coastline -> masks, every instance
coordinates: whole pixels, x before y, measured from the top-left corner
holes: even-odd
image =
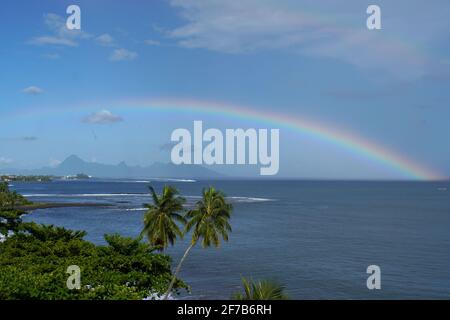
[[[17,206],[16,209],[22,210],[24,211],[28,211],[40,209],[58,208],[75,207],[108,207],[112,206],[111,204],[99,203],[86,203],[88,202],[80,203],[63,203],[51,202],[49,203],[35,203],[28,205]]]

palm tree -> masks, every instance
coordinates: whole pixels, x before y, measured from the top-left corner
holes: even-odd
[[[203,190],[202,195],[202,200],[198,201],[194,210],[190,210],[186,215],[187,221],[185,232],[189,232],[193,230],[190,244],[186,250],[176,269],[171,282],[163,298],[167,299],[171,291],[182,264],[188,255],[191,249],[200,241],[203,248],[209,247],[213,244],[216,248],[220,246],[220,236],[224,241],[228,241],[228,232],[232,231],[229,221],[232,210],[232,205],[226,202],[224,194],[212,187]]]
[[[265,280],[256,282],[247,280],[246,278],[242,278],[242,282],[244,290],[244,293],[238,293],[234,294],[232,298],[236,300],[287,300],[288,298],[287,294],[284,293],[285,288],[281,285],[276,282],[272,281]]]
[[[8,206],[9,200],[9,193],[10,195],[9,187],[7,182],[0,182],[0,207],[4,208]]]
[[[5,194],[9,193],[9,186],[7,182],[0,182],[0,193],[5,193]]]
[[[176,188],[165,185],[160,196],[157,195],[153,187],[149,187],[151,196],[153,200],[153,204],[145,204],[145,207],[148,209],[144,216],[144,227],[141,233],[141,237],[146,234],[150,243],[162,251],[170,245],[174,244],[177,237],[182,237],[184,234],[177,223],[185,224],[186,220],[180,213],[184,210],[183,206],[185,202],[184,198],[180,196]]]
[[[11,209],[15,209],[16,203],[19,202],[20,202],[20,195],[15,191],[11,191],[9,195],[9,201],[10,207]]]

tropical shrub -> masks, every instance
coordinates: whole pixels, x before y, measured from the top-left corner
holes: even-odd
[[[242,277],[243,292],[235,293],[232,298],[236,300],[287,300],[288,297],[283,286],[276,282],[268,280],[257,281],[257,282],[243,278]]]
[[[119,235],[104,235],[108,245],[104,246],[98,246],[83,239],[86,233],[52,226],[44,226],[31,223],[21,225],[20,231],[9,237],[0,246],[0,300],[9,299],[43,299],[47,300],[64,299],[142,299],[153,293],[163,294],[173,276],[170,270],[171,260],[167,255],[154,253],[154,247],[148,244],[142,243],[135,239],[123,237]],[[67,268],[72,265],[78,265],[81,270],[81,289],[68,290],[66,282],[70,274],[66,273]],[[188,287],[181,281],[177,279],[176,286],[177,290]]]

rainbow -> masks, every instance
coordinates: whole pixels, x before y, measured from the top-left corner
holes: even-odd
[[[289,114],[285,114],[257,109],[251,107],[217,102],[182,99],[151,99],[149,100],[132,100],[124,101],[122,105],[139,108],[147,108],[159,110],[217,115],[231,117],[246,120],[261,121],[276,127],[284,127],[323,142],[331,144],[344,149],[352,153],[393,169],[407,177],[416,180],[442,180],[446,178],[443,175],[423,166],[408,158],[360,136],[356,134],[337,129],[306,119]]]
[[[400,154],[386,148],[355,133],[342,130],[307,119],[289,114],[268,111],[240,105],[218,102],[183,99],[164,98],[158,99],[122,100],[107,104],[110,109],[122,108],[127,111],[131,109],[140,109],[167,112],[209,114],[262,122],[278,128],[286,128],[322,142],[330,144],[356,155],[392,169],[410,179],[419,180],[443,180],[447,177]],[[95,109],[84,104],[76,109],[89,109],[93,111],[98,111],[98,103]],[[53,114],[62,110],[52,109]],[[38,109],[41,115],[43,109]]]

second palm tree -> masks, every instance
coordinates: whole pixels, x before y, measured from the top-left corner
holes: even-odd
[[[202,199],[196,203],[195,209],[189,211],[186,215],[187,220],[185,233],[192,231],[192,236],[190,244],[186,250],[176,269],[171,282],[163,298],[167,299],[171,291],[182,264],[188,255],[191,249],[200,241],[203,248],[213,245],[216,247],[220,247],[220,236],[224,241],[228,241],[228,233],[232,231],[229,221],[232,210],[232,205],[227,202],[223,193],[212,187],[203,190],[202,195]]]

